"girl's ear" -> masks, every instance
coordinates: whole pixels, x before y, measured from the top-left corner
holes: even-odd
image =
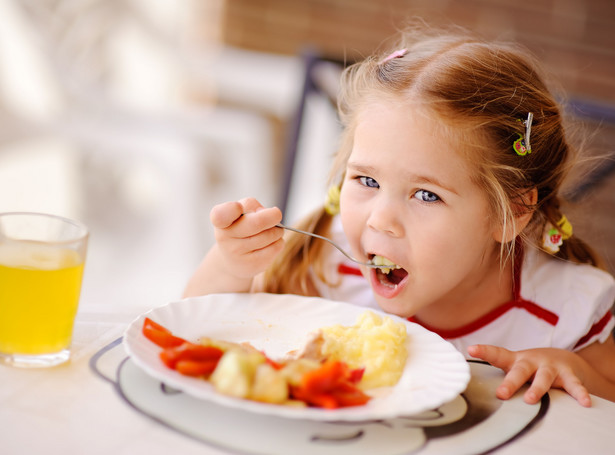
[[[537,188],[531,188],[523,193],[519,198],[521,200],[517,203],[514,203],[515,216],[512,223],[510,223],[505,226],[500,224],[494,231],[494,239],[498,242],[503,243],[507,243],[515,239],[525,228],[532,218],[537,202]]]

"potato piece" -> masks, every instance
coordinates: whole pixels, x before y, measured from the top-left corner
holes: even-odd
[[[253,400],[276,404],[283,403],[288,400],[288,387],[285,376],[266,362],[257,367],[250,397]]]
[[[241,398],[246,398],[250,396],[253,382],[257,367],[265,362],[265,358],[262,354],[256,353],[248,353],[239,349],[231,349],[223,355],[209,380],[214,386],[218,392],[228,395]]]

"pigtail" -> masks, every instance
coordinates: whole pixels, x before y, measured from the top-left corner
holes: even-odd
[[[325,242],[312,237],[288,231],[285,247],[276,260],[265,272],[263,290],[265,292],[281,294],[291,293],[312,296],[317,295],[310,271],[314,273],[318,278],[327,283],[324,271],[324,262],[322,253]],[[296,227],[302,230],[310,231],[323,236],[327,236],[331,225],[332,217],[324,208],[319,208],[302,220]]]
[[[565,260],[585,264],[589,264],[602,269],[606,269],[605,265],[603,261],[593,248],[572,232],[567,238],[563,239],[557,252],[546,251],[556,257]],[[541,212],[544,218],[542,225],[542,235],[543,239],[548,235],[548,231],[561,224],[561,220],[566,219],[560,208],[560,200],[555,196],[547,201],[541,208]]]

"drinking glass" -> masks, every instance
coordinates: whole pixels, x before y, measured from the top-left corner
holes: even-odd
[[[79,222],[59,216],[41,213],[13,212],[0,214],[0,362],[10,365],[24,367],[47,367],[61,364],[69,360],[73,327],[79,301],[89,233],[87,228]]]

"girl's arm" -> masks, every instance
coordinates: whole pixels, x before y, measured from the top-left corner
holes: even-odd
[[[604,343],[595,342],[576,353],[587,362],[600,375],[594,379],[595,383],[591,382],[592,378],[588,378],[587,383],[587,387],[590,392],[596,395],[615,402],[615,341],[613,337],[609,337]]]
[[[536,403],[551,387],[564,389],[583,406],[591,406],[590,393],[615,402],[615,344],[610,337],[605,343],[594,343],[577,353],[555,348],[540,348],[514,352],[503,348],[486,345],[469,346],[468,351],[471,356],[482,359],[506,372],[506,376],[495,392],[499,399],[508,399],[528,381],[532,384],[525,393],[524,398],[527,403]]]
[[[266,269],[283,247],[283,230],[274,226],[283,219],[280,210],[276,208],[265,208],[255,199],[250,198],[239,201],[224,203],[216,206],[211,210],[210,217],[214,230],[216,242],[207,254],[188,283],[183,294],[185,297],[222,292],[247,292],[251,289],[254,277]]]

